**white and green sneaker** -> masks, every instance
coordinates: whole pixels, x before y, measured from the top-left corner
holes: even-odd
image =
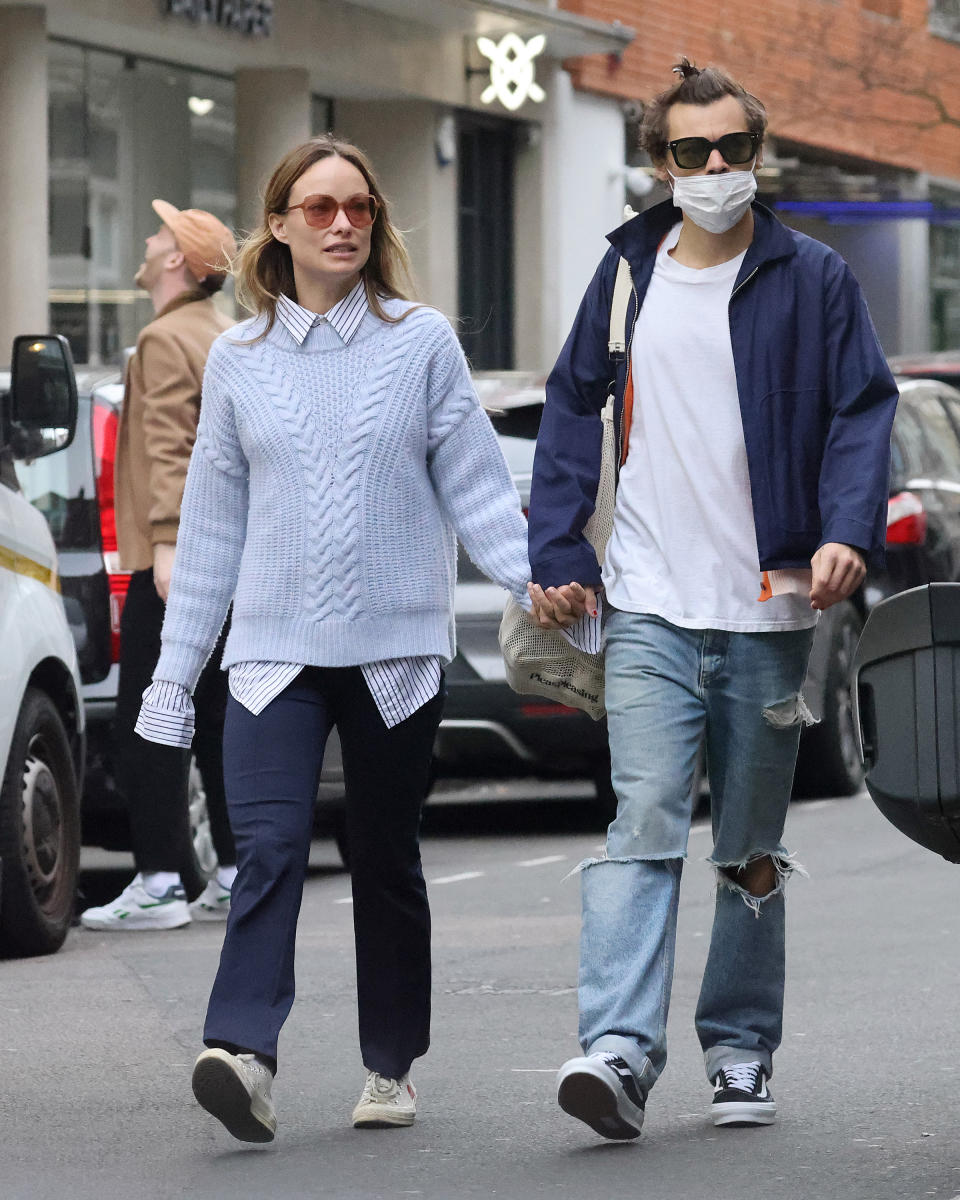
[[[208,881],[204,890],[198,897],[189,904],[189,909],[192,919],[196,921],[226,921],[230,913],[231,890],[223,886],[215,876]]]
[[[80,920],[82,927],[100,931],[127,931],[166,930],[188,925],[191,921],[191,916],[182,885],[171,886],[160,896],[154,896],[147,892],[143,885],[142,875],[138,873],[133,880],[114,901],[104,906],[87,908],[81,915]]]

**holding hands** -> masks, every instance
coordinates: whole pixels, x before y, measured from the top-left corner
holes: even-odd
[[[597,616],[597,601],[595,589],[591,586],[584,587],[576,582],[558,587],[549,587],[545,590],[532,582],[526,585],[533,606],[530,618],[543,629],[562,629],[571,627],[588,612],[592,616]]]

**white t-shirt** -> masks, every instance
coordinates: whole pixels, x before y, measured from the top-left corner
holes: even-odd
[[[806,590],[759,602],[761,579],[744,438],[730,334],[728,305],[744,255],[712,268],[692,269],[677,262],[668,253],[677,243],[681,226],[678,222],[662,244],[636,326],[632,347],[634,399],[628,458],[620,473],[612,536],[607,548],[602,577],[610,603],[626,611],[656,614],[680,627],[752,632],[807,628],[817,623]]]

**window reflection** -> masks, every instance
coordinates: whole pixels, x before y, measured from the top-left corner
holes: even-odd
[[[133,285],[133,277],[142,259],[144,239],[158,227],[150,202],[159,196],[182,208],[207,208],[233,229],[236,209],[234,84],[231,79],[153,61],[52,41],[49,56],[50,257],[52,328],[70,339],[76,362],[121,363],[124,349],[134,343],[139,329],[154,316],[148,298]],[[217,300],[232,311],[230,284]],[[191,96],[213,102],[190,106]]]

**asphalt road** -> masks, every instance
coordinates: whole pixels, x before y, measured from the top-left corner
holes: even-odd
[[[716,1130],[706,1117],[710,1097],[691,1021],[713,912],[708,831],[700,821],[692,833],[679,928],[669,1067],[649,1099],[645,1132],[636,1143],[606,1143],[556,1108],[553,1072],[576,1047],[578,880],[564,876],[602,841],[584,805],[448,805],[434,811],[423,846],[435,922],[434,1043],[416,1068],[421,1115],[412,1130],[353,1131],[348,1118],[363,1081],[356,1036],[349,885],[328,842],[316,845],[299,929],[298,1000],[281,1042],[281,1071],[275,1086],[280,1124],[278,1140],[266,1149],[236,1144],[191,1098],[189,1074],[223,929],[205,924],[170,933],[105,935],[75,929],[62,952],[48,959],[0,963],[0,1195],[6,1200],[131,1200],[418,1196],[446,1200],[458,1197],[698,1200],[800,1199],[871,1200],[960,1197],[957,1006],[960,960],[957,870],[903,839],[879,817],[866,797],[793,806],[786,839],[812,877],[790,882],[787,1026],[772,1085],[781,1113],[776,1127]],[[114,894],[130,877],[124,858],[88,855],[85,882],[92,900]]]

